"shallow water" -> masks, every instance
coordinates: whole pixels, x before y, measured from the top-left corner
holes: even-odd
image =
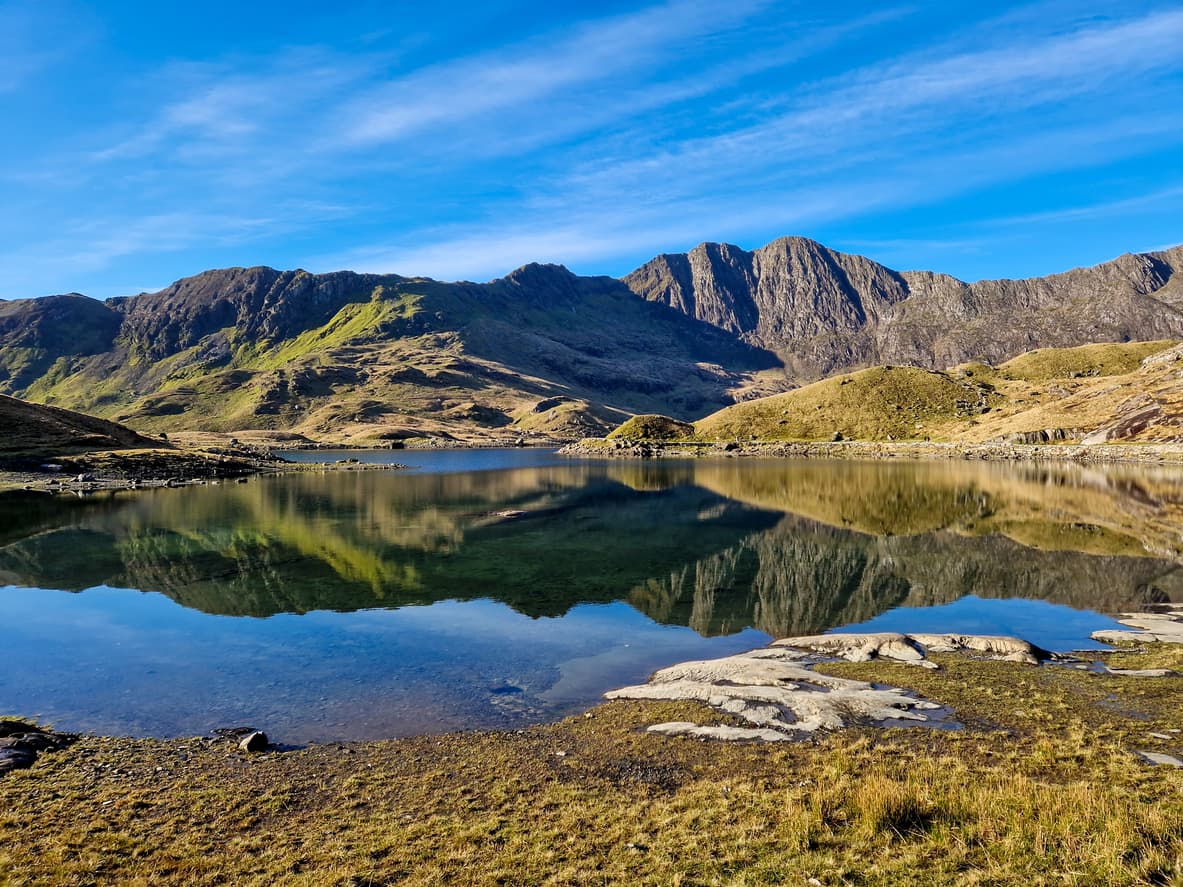
[[[281,743],[357,739],[475,727],[512,727],[579,711],[609,688],[643,680],[652,670],[679,661],[751,649],[773,637],[852,627],[1017,634],[1054,650],[1090,646],[1089,632],[1115,624],[1105,614],[1183,599],[1183,472],[964,463],[865,463],[702,460],[687,462],[573,462],[539,450],[310,453],[321,458],[378,459],[416,465],[415,471],[307,472],[222,485],[100,494],[84,498],[19,495],[0,498],[0,614],[5,667],[0,670],[0,712],[42,717],[61,728],[139,735],[182,735],[247,724],[262,727]]]

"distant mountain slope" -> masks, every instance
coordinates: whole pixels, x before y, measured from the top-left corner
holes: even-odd
[[[0,392],[20,393],[36,382],[59,360],[103,353],[112,348],[122,322],[122,316],[106,304],[78,294],[45,296],[32,300],[0,301]]]
[[[105,416],[147,430],[295,430],[318,439],[384,440],[417,435],[548,434],[572,438],[603,433],[633,413],[660,413],[688,421],[737,402],[780,392],[828,374],[882,363],[938,370],[972,360],[994,364],[1036,347],[1183,338],[1183,246],[1038,279],[965,283],[931,272],[896,272],[863,257],[839,253],[804,238],[782,238],[752,253],[726,244],[704,244],[687,254],[662,255],[623,279],[576,276],[561,266],[530,264],[485,285],[349,272],[322,274],[257,267],[206,271],[157,292],[99,302],[76,294],[0,303],[0,392]]]
[[[43,343],[34,360],[41,374],[10,372],[0,387],[36,400],[69,405],[149,428],[298,428],[315,434],[338,434],[346,427],[380,437],[442,432],[452,428],[505,428],[520,420],[524,429],[556,430],[569,436],[605,429],[632,412],[655,408],[693,416],[733,401],[732,390],[773,391],[785,386],[776,358],[708,324],[642,300],[613,278],[579,278],[560,266],[529,265],[489,284],[443,283],[427,279],[340,272],[322,275],[262,268],[224,269],[186,278],[159,292],[101,303],[78,297],[66,305],[39,299],[5,304],[22,321],[0,337],[0,355],[11,354],[25,340]],[[47,342],[49,329],[85,324],[97,311],[114,317],[94,345]]]
[[[672,307],[779,354],[793,373],[815,378],[843,369],[881,363],[904,364],[941,369],[971,360],[997,362],[1037,347],[1060,347],[1089,343],[1183,337],[1183,247],[1141,255],[1126,255],[1105,264],[1041,278],[964,283],[950,276],[923,271],[897,272],[860,256],[839,253],[805,238],[789,237],[750,252],[731,245],[705,243],[686,254],[662,255],[623,278],[625,283],[641,297]]]
[[[30,403],[0,394],[0,458],[9,458],[26,454],[44,457],[50,454],[65,454],[100,449],[122,449],[161,446],[159,441],[154,442],[119,424],[63,409]]]

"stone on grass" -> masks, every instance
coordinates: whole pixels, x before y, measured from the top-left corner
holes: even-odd
[[[1158,766],[1169,766],[1179,768],[1183,768],[1183,760],[1175,756],[1162,753],[1144,750],[1137,750],[1135,753],[1148,763]]]
[[[269,746],[269,741],[265,732],[259,731],[255,731],[243,736],[238,745],[239,749],[245,752],[258,752],[266,750]]]

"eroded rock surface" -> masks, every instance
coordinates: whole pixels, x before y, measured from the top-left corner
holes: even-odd
[[[750,727],[672,722],[649,726],[649,732],[730,740],[779,741],[803,737],[819,730],[832,730],[855,724],[892,724],[908,722],[933,726],[950,724],[948,710],[938,703],[920,698],[902,689],[819,674],[812,667],[825,658],[789,648],[773,647],[719,659],[683,663],[656,672],[648,683],[607,692],[608,699],[696,700],[740,719]]]
[[[1132,642],[1137,643],[1157,642],[1176,643],[1183,643],[1183,605],[1170,605],[1155,613],[1131,613],[1122,615],[1118,620],[1122,624],[1130,626],[1129,630],[1108,629],[1093,632],[1091,638],[1106,643]]]
[[[927,659],[927,651],[966,653],[996,660],[1037,664],[1053,655],[1023,640],[1011,637],[929,633],[911,634],[885,632],[817,635],[775,640],[769,647],[719,659],[685,662],[656,672],[647,683],[605,693],[608,699],[693,700],[739,718],[751,726],[701,725],[688,722],[670,722],[649,726],[649,732],[726,740],[777,741],[800,738],[820,730],[833,730],[856,724],[954,726],[950,710],[940,704],[919,697],[903,689],[819,674],[813,666],[836,657],[857,662],[880,658],[937,669],[938,665]]]
[[[40,753],[63,748],[75,739],[72,735],[53,733],[20,721],[0,720],[0,776],[12,770],[31,767]]]
[[[1001,636],[920,633],[916,634],[888,633],[862,633],[858,634],[833,634],[788,638],[774,641],[772,646],[806,649],[857,662],[880,658],[889,659],[936,669],[936,664],[927,659],[926,652],[951,652],[979,654],[986,658],[1035,664],[1051,657],[1049,653],[1021,639]]]

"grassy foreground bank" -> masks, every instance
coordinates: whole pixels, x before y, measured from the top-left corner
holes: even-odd
[[[934,672],[879,662],[831,666],[835,673],[897,684],[953,706],[964,730],[852,729],[809,742],[753,745],[669,739],[643,733],[643,724],[706,716],[695,704],[614,703],[557,724],[506,733],[478,732],[250,755],[219,739],[139,740],[88,737],[0,780],[0,883],[9,884],[814,884],[1168,884],[1183,881],[1183,770],[1143,763],[1138,749],[1178,755],[1183,747],[1180,678],[1137,678],[937,656],[944,669]],[[1112,655],[1113,666],[1183,666],[1183,650],[1165,647],[1148,654]]]

